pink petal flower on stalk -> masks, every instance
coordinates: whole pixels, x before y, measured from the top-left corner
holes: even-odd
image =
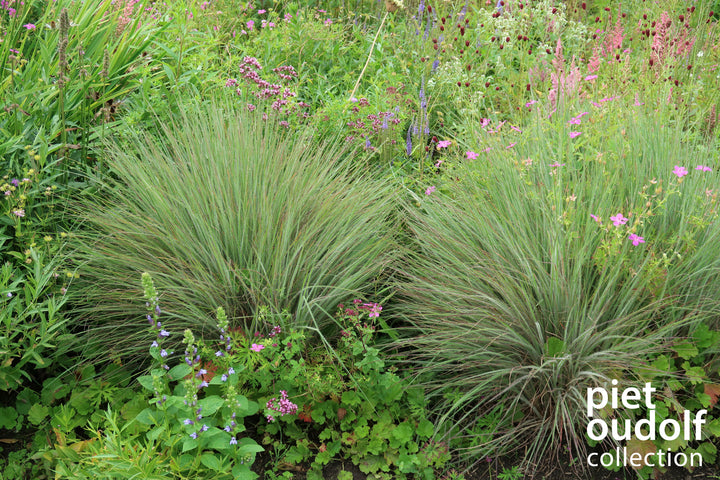
[[[699,165],[694,169],[704,171],[712,171],[712,168],[707,166]]]
[[[560,164],[557,162],[554,163],[549,165],[551,167],[556,167],[565,166],[566,164],[562,163],[564,164]]]
[[[518,133],[522,133],[522,130],[515,126],[511,125],[511,129],[518,132]]]
[[[599,77],[596,75],[589,75],[585,77],[586,82],[587,81],[591,81],[596,79]]]
[[[442,166],[443,161],[444,160],[440,159],[435,163],[435,168],[440,168],[441,164]]]
[[[529,107],[534,104],[538,102],[536,100],[532,100],[528,102],[525,105],[525,107]]]
[[[633,233],[628,236],[629,240],[631,240],[633,245],[636,246],[640,244],[641,243],[645,243],[644,237],[639,236]]]
[[[506,147],[506,149],[508,149],[513,148],[516,144],[518,142],[515,142],[511,144]]]
[[[574,131],[569,133],[570,138],[574,138],[582,134],[582,132],[581,132]]]
[[[250,348],[251,350],[255,352],[259,352],[263,350],[265,347],[265,346],[261,344],[257,344],[253,343]]]
[[[431,186],[427,188],[425,192],[426,195],[430,195],[436,191],[436,187],[435,186]]]
[[[634,106],[640,106],[644,105],[644,102],[639,102],[639,94],[636,93],[635,96],[635,101]]]
[[[438,141],[437,147],[438,149],[445,148],[450,146],[452,142],[449,140]]]
[[[249,22],[248,20],[246,24],[248,28],[248,30],[252,31],[254,28],[254,26],[255,22],[251,20]]]
[[[672,173],[676,175],[680,178],[688,174],[687,168],[679,166],[676,165]]]
[[[628,220],[629,219],[625,217],[620,213],[616,214],[618,215],[612,216],[611,215],[610,220],[614,222],[612,223],[616,226],[618,226],[626,224]]]
[[[467,159],[472,160],[476,159],[478,158],[478,154],[476,152],[472,151],[467,151],[466,153]]]
[[[18,217],[25,217],[25,210],[23,209],[16,209],[18,210],[13,210],[13,214]]]
[[[34,30],[36,29],[36,25],[29,23],[22,26],[28,30]]]
[[[591,218],[598,223],[601,223],[601,218],[593,214],[590,214]]]

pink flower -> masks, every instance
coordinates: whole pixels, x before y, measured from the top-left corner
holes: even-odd
[[[427,188],[425,192],[426,195],[430,195],[436,191],[436,187],[435,186],[431,186]]]
[[[712,171],[712,168],[707,166],[699,165],[694,169],[704,171]]]
[[[256,13],[261,14],[267,13],[266,12],[266,10],[265,9],[261,9]]]
[[[467,151],[466,153],[467,159],[472,160],[478,158],[478,154],[476,152],[472,151]]]
[[[556,167],[565,166],[566,164],[562,163],[564,164],[560,164],[557,162],[554,163],[549,165],[551,167]]]
[[[450,146],[452,142],[449,140],[438,141],[437,147],[438,149],[445,148]]]
[[[34,30],[36,29],[36,25],[29,23],[22,26],[28,30]]]
[[[13,210],[13,214],[18,217],[25,217],[25,210],[23,209],[16,209],[18,210]]]
[[[515,142],[511,144],[506,147],[506,149],[508,149],[513,148],[516,144],[518,142]]]
[[[636,246],[640,244],[641,243],[645,243],[644,237],[641,237],[633,233],[628,236],[629,240],[631,240],[633,245]]]
[[[536,100],[532,100],[528,102],[524,105],[527,107],[529,107],[534,104],[538,102]]]
[[[601,218],[593,214],[590,214],[591,218],[598,223],[601,223]]]
[[[251,350],[255,352],[259,352],[263,350],[265,347],[265,346],[261,344],[257,344],[253,343],[250,348]]]
[[[620,213],[616,214],[618,215],[612,216],[611,215],[610,220],[614,222],[612,223],[616,226],[618,226],[626,224],[628,220],[629,219],[625,217]]]
[[[598,76],[596,75],[589,75],[585,77],[586,82],[587,81],[590,81],[598,78]]]
[[[441,164],[442,166],[443,161],[444,160],[440,159],[435,163],[435,166],[436,168],[440,168]]]
[[[679,177],[680,178],[688,174],[688,172],[686,168],[685,167],[681,167],[676,165],[672,173],[673,173]]]
[[[639,94],[636,93],[635,96],[635,101],[634,106],[640,106],[644,105],[644,102],[639,102]]]
[[[582,134],[582,132],[581,132],[574,131],[569,133],[570,138],[574,138]]]

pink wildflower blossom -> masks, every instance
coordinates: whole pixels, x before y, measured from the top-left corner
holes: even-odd
[[[636,246],[640,244],[641,243],[645,243],[644,237],[639,236],[633,233],[628,236],[629,240],[631,240],[633,245]]]
[[[676,165],[672,173],[674,173],[676,175],[680,178],[688,174],[687,168],[679,166]]]
[[[467,151],[466,153],[467,159],[472,160],[478,158],[478,154],[476,152],[472,151]]]
[[[626,224],[628,220],[629,219],[625,217],[620,213],[616,214],[618,215],[612,216],[611,215],[610,220],[614,222],[612,223],[616,226],[620,226]]]

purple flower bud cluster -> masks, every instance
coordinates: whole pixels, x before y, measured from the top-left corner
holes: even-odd
[[[281,397],[279,401],[275,398],[273,398],[266,403],[266,408],[273,411],[278,413],[280,416],[297,414],[298,406],[290,401],[288,398],[287,392],[283,390],[280,391]],[[274,421],[275,417],[272,415],[267,415],[267,419],[269,423]]]

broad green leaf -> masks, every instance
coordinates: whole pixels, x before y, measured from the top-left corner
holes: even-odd
[[[148,375],[143,375],[145,376],[141,376],[137,379],[140,384],[146,389],[152,392],[154,392],[154,387],[153,380],[152,376]]]
[[[190,374],[192,371],[191,367],[185,363],[177,365],[169,370],[167,374],[170,380],[178,380],[183,378]]]
[[[682,359],[689,360],[698,355],[698,350],[696,346],[691,342],[686,340],[679,343],[672,347],[672,350],[678,354]]]
[[[222,397],[216,395],[212,395],[203,399],[198,402],[198,405],[203,408],[201,412],[203,416],[209,416],[216,412],[223,405],[225,401]]]
[[[49,408],[46,406],[39,403],[35,403],[30,409],[28,413],[28,420],[34,425],[40,425],[47,417],[49,413]]]
[[[222,467],[222,461],[213,454],[209,453],[204,453],[200,459],[201,463],[210,469],[217,472],[221,471]]]

